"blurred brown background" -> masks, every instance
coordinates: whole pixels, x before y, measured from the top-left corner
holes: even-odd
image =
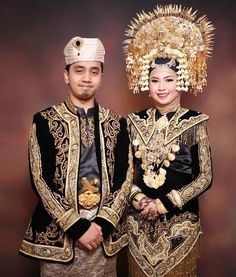
[[[91,37],[99,37],[104,43],[106,50],[104,83],[97,97],[100,103],[124,115],[128,113],[152,105],[146,94],[134,95],[128,90],[122,46],[125,30],[130,20],[141,10],[149,11],[157,4],[169,4],[169,1],[140,0],[88,0],[8,1],[0,0],[0,27],[1,31],[0,44],[0,88],[1,92],[0,141],[1,150],[0,163],[0,210],[1,216],[0,239],[0,276],[19,277],[38,276],[38,262],[18,255],[19,244],[36,202],[29,183],[27,152],[27,141],[33,113],[65,99],[67,92],[62,73],[64,68],[63,49],[70,38],[76,35]],[[236,6],[235,1],[207,1],[203,0],[187,1],[175,1],[171,3],[186,5],[198,9],[200,14],[206,14],[216,27],[216,34],[213,58],[209,60],[208,73],[208,84],[203,94],[197,97],[189,95],[183,96],[183,105],[210,114],[209,131],[214,161],[214,181],[212,189],[200,198],[201,212],[204,234],[200,270],[200,277],[236,277],[236,201],[235,148],[236,136],[235,125],[236,115],[235,111],[236,95],[235,89],[236,77],[235,40]]]

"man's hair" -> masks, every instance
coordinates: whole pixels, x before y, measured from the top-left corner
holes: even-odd
[[[69,65],[66,65],[65,69],[68,73],[71,65],[72,64],[67,64]],[[100,61],[101,67],[101,72],[103,73],[104,64],[101,62]]]

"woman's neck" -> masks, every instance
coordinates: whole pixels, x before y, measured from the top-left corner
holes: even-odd
[[[178,110],[180,107],[180,96],[176,98],[172,102],[166,105],[160,105],[156,103],[156,107],[162,115],[164,115],[170,112],[174,112]]]

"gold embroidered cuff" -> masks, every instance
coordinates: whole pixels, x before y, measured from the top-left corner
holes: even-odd
[[[133,197],[132,202],[133,205],[135,209],[139,210],[140,209],[139,206],[140,201],[145,197],[145,194],[144,194],[140,192],[138,193]]]
[[[131,190],[129,197],[129,200],[132,201],[133,197],[135,197],[136,194],[141,193],[141,189],[137,186],[133,184]]]
[[[118,224],[119,220],[119,215],[112,209],[105,206],[103,206],[99,212],[97,216],[105,219],[111,223],[114,227]]]
[[[159,199],[156,199],[156,207],[159,214],[166,214],[168,212],[164,205],[163,204]]]
[[[63,214],[64,215],[60,217],[57,221],[57,222],[64,231],[65,231],[71,227],[74,223],[80,219],[79,213],[74,210],[75,209],[71,209],[69,210]]]
[[[178,191],[174,190],[170,190],[172,191],[167,195],[174,205],[174,206],[179,208],[180,210],[184,204],[183,200],[182,200],[180,195]]]

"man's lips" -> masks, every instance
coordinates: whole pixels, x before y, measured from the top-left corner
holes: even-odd
[[[81,88],[85,90],[88,90],[93,87],[89,85],[80,85]]]

